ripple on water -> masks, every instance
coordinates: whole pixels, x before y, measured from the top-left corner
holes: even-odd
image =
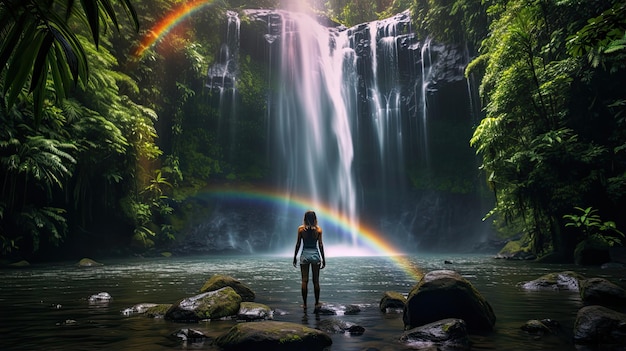
[[[112,260],[99,267],[79,268],[69,264],[3,270],[0,287],[0,307],[3,316],[0,320],[0,350],[29,350],[46,348],[69,350],[179,350],[181,344],[166,337],[177,329],[191,327],[215,336],[227,330],[235,322],[223,321],[195,324],[177,324],[165,320],[123,315],[122,311],[138,303],[169,303],[196,294],[206,280],[216,273],[230,275],[251,287],[257,293],[257,301],[282,312],[275,315],[275,319],[316,326],[319,319],[328,317],[302,313],[300,291],[300,271],[292,266],[290,257],[271,256],[251,257],[202,257]],[[580,298],[576,292],[529,292],[519,289],[519,283],[537,278],[545,273],[572,270],[587,276],[613,277],[613,273],[596,269],[564,265],[546,265],[498,260],[485,255],[426,255],[407,258],[424,272],[438,269],[453,269],[468,279],[491,304],[497,317],[495,332],[486,336],[472,335],[473,349],[494,350],[536,349],[572,350],[571,333],[576,312],[581,306]],[[378,303],[384,291],[391,290],[406,294],[417,282],[389,258],[379,257],[328,257],[328,267],[321,272],[322,301],[336,305],[358,304],[363,310],[358,314],[333,317],[364,326],[367,330],[360,336],[333,335],[332,350],[351,351],[371,347],[385,350],[399,347],[397,340],[403,330],[402,313],[380,314]],[[535,340],[521,331],[520,326],[529,319],[553,318],[561,323],[563,333]],[[107,304],[90,306],[87,299],[98,292],[109,292],[113,299]],[[75,320],[77,324],[57,325],[67,320]],[[309,284],[309,298],[312,305],[313,292]],[[202,349],[211,350],[211,345],[202,345]]]

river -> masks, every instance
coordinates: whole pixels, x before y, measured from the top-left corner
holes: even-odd
[[[215,274],[227,274],[249,286],[256,294],[256,301],[276,310],[274,320],[301,323],[315,328],[318,321],[325,318],[338,318],[365,327],[365,332],[358,336],[331,334],[333,351],[366,350],[409,350],[397,341],[403,330],[402,313],[383,314],[377,308],[383,293],[389,290],[407,294],[417,281],[387,257],[328,257],[328,266],[321,273],[321,301],[335,306],[354,304],[361,306],[361,312],[355,315],[321,316],[301,310],[299,271],[291,266],[291,256],[255,256],[237,256],[142,258],[103,260],[100,267],[80,268],[73,262],[51,263],[23,268],[5,268],[0,271],[0,350],[218,350],[209,342],[187,344],[169,336],[180,328],[194,328],[213,338],[227,331],[236,321],[224,320],[187,324],[149,318],[139,315],[126,315],[121,311],[139,303],[170,303],[197,294],[204,282]],[[437,269],[453,269],[470,281],[492,306],[497,317],[495,331],[486,335],[470,335],[473,350],[576,350],[572,338],[575,316],[582,303],[578,293],[567,291],[522,291],[518,285],[547,273],[574,270],[589,277],[598,276],[615,281],[625,272],[590,267],[498,260],[489,255],[447,255],[439,254],[408,257],[411,262],[425,272]],[[530,336],[519,328],[528,320],[549,318],[560,322],[561,330],[558,334],[539,337]],[[88,297],[101,292],[108,292],[113,298],[108,304],[89,304]],[[313,304],[312,287],[309,288],[309,305]],[[77,322],[66,325],[66,319]]]

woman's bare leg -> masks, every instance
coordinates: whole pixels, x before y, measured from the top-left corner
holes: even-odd
[[[312,276],[314,289],[315,303],[315,307],[317,308],[319,307],[320,291],[320,284],[319,280],[320,272],[320,264],[312,264]]]
[[[310,264],[302,264],[300,265],[301,269],[301,275],[302,279],[301,286],[301,290],[303,302],[303,308],[306,309],[307,307],[308,284],[309,276],[309,268]],[[319,268],[318,270],[318,275],[319,273]]]

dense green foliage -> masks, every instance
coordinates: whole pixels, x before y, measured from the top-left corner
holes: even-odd
[[[515,224],[527,237],[534,252],[540,254],[555,252],[566,258],[570,258],[578,240],[576,230],[581,227],[565,228],[565,218],[575,212],[574,207],[594,207],[604,218],[615,220],[619,228],[625,225],[626,177],[624,119],[626,65],[626,52],[623,41],[626,30],[626,5],[620,1],[557,1],[543,0],[529,1],[514,0],[510,1],[491,1],[487,12],[490,17],[489,35],[482,43],[479,56],[468,66],[468,73],[482,76],[481,91],[485,115],[470,141],[482,158],[487,180],[496,196],[496,205],[491,214],[499,221]]]
[[[224,37],[223,26],[226,9],[277,6],[281,1],[217,0],[200,9],[139,56],[132,54],[158,21],[186,1],[182,0],[27,0],[0,0],[0,125],[0,256],[62,255],[56,247],[65,241],[67,247],[144,251],[171,241],[202,207],[189,199],[208,182],[264,180],[268,161],[248,150],[263,150],[266,144],[263,133],[266,111],[267,67],[252,57],[241,58],[236,94],[237,109],[228,120],[215,107],[221,92],[206,87],[205,75]],[[474,58],[467,68],[468,79],[479,81],[483,115],[472,134],[449,135],[457,142],[466,138],[480,155],[487,182],[495,195],[495,206],[490,215],[503,234],[523,234],[537,255],[555,251],[568,258],[580,240],[599,235],[612,245],[620,245],[626,216],[626,4],[617,0],[320,0],[311,2],[313,9],[348,26],[395,14],[409,8],[420,36],[465,46]],[[415,185],[465,192],[470,185],[453,178],[422,175],[415,177]],[[457,160],[442,159],[433,170],[439,174],[454,174]],[[452,145],[443,140],[436,147],[444,150]],[[434,125],[447,129],[446,121]]]
[[[244,180],[262,178],[265,171],[263,161],[248,151],[265,144],[258,132],[263,122],[265,105],[258,99],[266,93],[260,90],[263,70],[248,58],[240,67],[240,114],[251,116],[224,123],[215,107],[220,94],[205,87],[205,74],[223,39],[222,30],[199,30],[203,28],[222,28],[226,9],[277,5],[278,1],[210,1],[168,32],[167,38],[148,48],[141,56],[133,55],[143,38],[151,35],[151,27],[186,1],[93,1],[39,0],[19,1],[3,0],[0,4],[0,38],[2,45],[0,79],[2,85],[0,145],[0,256],[30,258],[60,257],[69,252],[75,255],[142,252],[171,241],[186,222],[193,220],[194,213],[204,209],[187,200],[211,180]],[[239,130],[242,142],[231,143],[230,130]]]

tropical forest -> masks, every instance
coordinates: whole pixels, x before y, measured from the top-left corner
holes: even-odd
[[[625,0],[0,0],[0,350],[276,351],[492,350],[623,351],[626,340],[626,8]]]
[[[290,1],[217,0],[170,26],[162,37],[154,25],[178,8],[195,5],[193,1],[175,0],[1,0],[0,5],[0,83],[2,94],[0,101],[0,254],[5,262],[20,260],[51,260],[96,255],[104,256],[149,255],[166,250],[189,233],[189,226],[210,212],[196,196],[204,189],[222,184],[262,184],[269,179],[270,163],[266,150],[265,117],[271,104],[265,97],[281,82],[267,78],[273,75],[261,58],[250,54],[239,59],[235,95],[238,118],[224,123],[216,103],[221,95],[207,84],[207,73],[219,58],[227,11],[288,7]],[[585,245],[603,248],[623,246],[626,223],[626,4],[616,0],[319,0],[306,4],[308,11],[347,28],[409,11],[412,29],[418,37],[464,48],[468,60],[462,68],[465,79],[474,83],[476,116],[457,141],[479,182],[442,182],[456,174],[451,159],[434,181],[424,182],[419,170],[408,166],[403,175],[414,189],[429,187],[450,193],[480,192],[489,204],[478,220],[488,224],[495,237],[539,258],[572,263],[575,251]],[[222,123],[238,124],[237,143],[230,142]],[[406,154],[405,159],[418,158],[418,154]]]

